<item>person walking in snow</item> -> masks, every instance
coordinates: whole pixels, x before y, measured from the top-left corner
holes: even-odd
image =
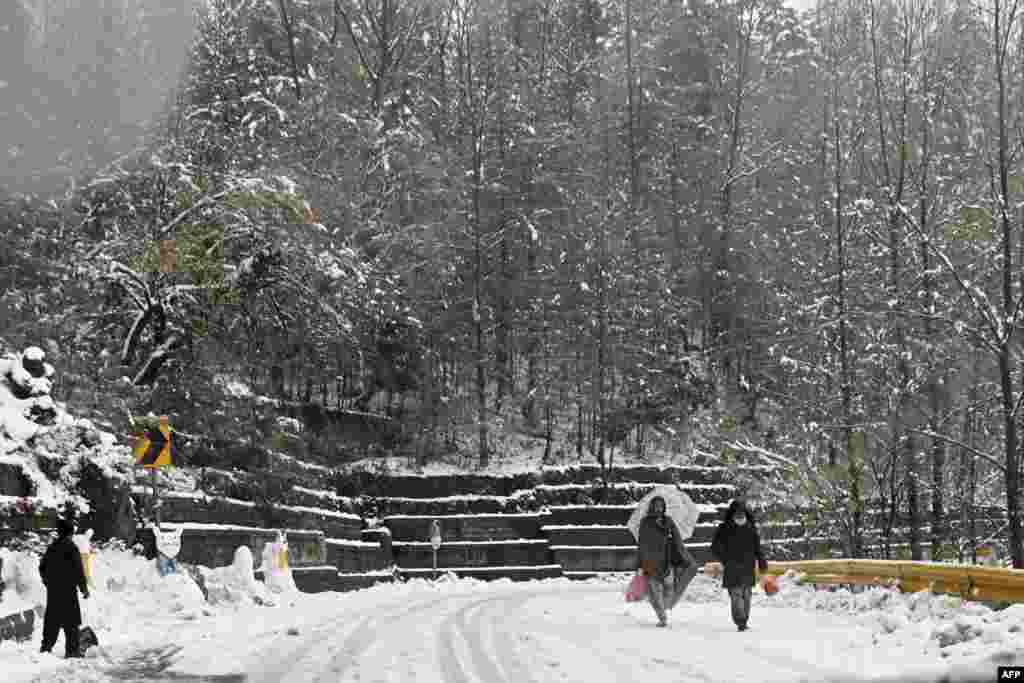
[[[57,538],[46,550],[40,563],[40,573],[47,592],[47,601],[44,618],[41,652],[46,653],[51,651],[57,640],[59,632],[63,630],[65,638],[65,653],[68,658],[82,657],[79,640],[79,630],[82,620],[78,594],[80,589],[85,599],[89,598],[88,584],[79,548],[72,539],[74,528],[72,522],[60,518],[57,523]]]
[[[656,497],[650,500],[646,516],[641,523],[638,539],[638,572],[642,572],[648,579],[648,599],[654,610],[660,627],[667,627],[667,612],[673,609],[698,571],[696,561],[684,546],[680,533],[674,521],[666,515],[666,506],[664,498]],[[672,579],[670,588],[669,575]]]
[[[767,568],[767,562],[764,556],[754,518],[748,506],[740,499],[736,499],[729,505],[724,518],[715,533],[711,547],[711,553],[723,566],[723,587],[728,590],[730,597],[732,618],[739,631],[747,630],[751,604],[752,588],[756,581],[755,570],[755,562],[763,573]]]

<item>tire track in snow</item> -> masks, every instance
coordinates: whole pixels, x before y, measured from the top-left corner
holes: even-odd
[[[495,631],[494,607],[502,607],[502,616],[506,622],[511,603],[523,603],[536,595],[519,593],[499,595],[475,600],[461,607],[444,621],[439,632],[440,650],[440,665],[446,683],[474,683],[479,680],[488,683],[533,683],[527,671],[519,667],[513,676],[507,675],[500,661],[513,665],[519,660],[512,638],[492,639],[493,646],[502,645],[499,659],[492,659],[488,654],[488,644],[484,636]],[[475,677],[469,675],[459,647],[460,643],[464,645]]]
[[[278,664],[269,668],[261,667],[258,675],[254,676],[250,673],[252,679],[251,683],[275,683],[286,680],[288,675],[305,656],[317,647],[323,645],[324,641],[315,635],[307,635],[300,646],[294,649],[282,652],[279,648],[280,640],[274,641],[273,661]],[[321,631],[328,628],[343,627],[347,623],[351,624],[351,616],[334,618],[316,625],[316,631]],[[369,617],[365,617],[352,629],[358,629]]]
[[[349,634],[339,648],[339,652],[327,662],[327,668],[315,679],[315,683],[336,683],[350,669],[357,659],[379,642],[387,642],[394,637],[392,626],[395,622],[402,622],[418,612],[433,611],[437,605],[450,602],[454,596],[446,596],[423,602],[418,602],[401,607],[388,613],[375,612],[362,618],[359,623]]]
[[[523,634],[523,623],[514,621],[510,616],[522,617],[522,605],[542,594],[525,594],[519,593],[483,602],[472,614],[477,617],[476,623],[471,623],[468,618],[470,613],[466,611],[460,615],[459,626],[470,644],[470,651],[478,668],[497,670],[501,677],[494,680],[505,680],[511,683],[537,683],[526,665],[518,644]],[[486,656],[486,652],[493,652],[496,658],[492,660]],[[490,649],[485,638],[490,635]]]
[[[275,640],[272,658],[254,671],[251,667],[249,683],[278,683],[297,679],[293,675],[317,648],[339,650],[325,664],[326,668],[318,671],[316,681],[327,680],[336,682],[358,656],[372,645],[382,622],[390,623],[404,618],[417,610],[427,609],[445,599],[436,599],[425,603],[359,606],[353,609],[339,600],[340,614],[313,625],[310,633],[303,638],[298,647],[283,652],[280,647],[282,640]],[[344,634],[344,640],[335,647],[335,637]],[[324,636],[323,631],[330,631],[330,635]]]
[[[536,620],[527,622],[522,619],[522,605],[530,601],[550,597],[563,597],[567,592],[563,589],[548,588],[541,590],[517,590],[475,600],[463,606],[444,621],[438,633],[440,659],[439,664],[446,683],[538,683],[536,646],[531,644],[529,655],[524,657],[520,643],[530,639],[530,632],[538,630]],[[608,662],[611,669],[621,671],[628,681],[632,672],[609,658],[593,653]],[[595,590],[573,590],[572,594],[610,593],[604,588]],[[550,631],[559,641],[566,642],[563,631]],[[588,654],[594,651],[589,643],[582,647],[574,646]]]

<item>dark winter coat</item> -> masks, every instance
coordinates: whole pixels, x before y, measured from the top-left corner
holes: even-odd
[[[747,507],[740,501],[733,501],[726,514],[726,518],[719,526],[714,536],[711,547],[711,553],[723,566],[723,587],[732,588],[754,585],[756,581],[755,562],[763,573],[767,566],[753,516]],[[733,516],[740,508],[746,513],[747,521],[745,525],[737,525],[733,520]]]
[[[682,542],[677,526],[669,517],[658,517],[649,515],[643,519],[640,526],[638,542],[638,558],[637,569],[643,569],[646,576],[661,578],[667,575],[670,566],[678,566],[683,563]]]
[[[78,595],[78,589],[84,594],[88,594],[88,586],[80,551],[70,536],[62,536],[52,543],[45,552],[40,563],[40,572],[43,582],[47,589],[46,621],[60,625],[78,626],[82,623],[81,612]]]

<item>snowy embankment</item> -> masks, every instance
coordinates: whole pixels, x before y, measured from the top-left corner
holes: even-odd
[[[116,546],[98,551],[92,565],[92,588],[90,600],[82,600],[83,618],[98,633],[102,646],[88,653],[88,659],[81,663],[38,653],[42,622],[37,619],[32,642],[0,641],[0,668],[5,682],[36,680],[57,681],[65,674],[76,680],[107,680],[101,672],[122,664],[140,649],[159,647],[167,642],[167,635],[189,624],[206,625],[219,618],[236,619],[258,618],[260,611],[291,604],[300,595],[289,572],[271,572],[266,583],[255,580],[253,558],[247,547],[238,548],[233,565],[214,569],[195,567],[196,577],[185,571],[163,577],[157,570],[155,561],[145,559],[125,549]],[[0,549],[4,580],[8,589],[0,606],[5,614],[39,605],[45,607],[46,593],[38,574],[38,554]],[[263,559],[262,569],[272,562],[269,552]],[[62,650],[62,638],[54,652]]]
[[[587,680],[596,683],[639,679],[653,682],[758,680],[763,682],[896,680],[935,681],[940,672],[953,670],[952,681],[993,681],[997,664],[1024,663],[1024,605],[995,612],[979,604],[925,594],[906,595],[880,588],[859,593],[816,591],[783,576],[779,595],[768,597],[756,590],[749,633],[737,633],[730,622],[727,597],[714,580],[699,575],[672,616],[669,630],[656,629],[649,605],[623,603],[624,575],[581,583],[561,579],[527,582],[457,580],[449,576],[435,582],[416,580],[347,594],[276,592],[252,580],[251,561],[243,551],[235,567],[200,571],[209,599],[187,573],[161,578],[152,563],[120,550],[106,550],[96,560],[94,597],[85,603],[86,621],[97,630],[102,646],[78,661],[38,653],[39,628],[32,642],[0,644],[0,666],[6,683],[37,681],[95,683],[119,680],[181,680],[201,676],[245,676],[245,682],[382,680],[445,683]],[[25,554],[4,569],[31,580],[34,557]],[[42,587],[25,584],[26,602]]]

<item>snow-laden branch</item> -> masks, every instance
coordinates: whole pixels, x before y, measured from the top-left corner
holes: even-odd
[[[752,452],[771,462],[797,468],[801,467],[799,463],[787,457],[748,442],[744,443],[737,441],[725,442],[725,445],[736,450],[741,451]]]
[[[147,311],[151,304],[151,300],[148,286],[135,272],[117,261],[111,261],[110,268],[110,274],[115,283],[121,286],[133,301],[140,311]]]
[[[132,324],[123,344],[121,354],[121,361],[123,365],[129,364],[133,356],[136,345],[143,329],[150,319],[154,308],[150,306],[139,312]]]
[[[1002,322],[987,294],[975,285],[968,284],[961,276],[955,265],[944,251],[935,245],[934,241],[915,220],[902,203],[898,203],[894,206],[904,219],[905,224],[910,226],[927,248],[931,250],[954,279],[963,292],[968,296],[989,327],[998,346],[1004,343]]]
[[[905,427],[906,431],[912,432],[926,437],[936,439],[958,447],[989,463],[1000,470],[1006,472],[1006,466],[992,455],[979,450],[971,446],[960,441],[929,430],[921,430]]]
[[[167,340],[153,350],[132,381],[133,386],[148,384],[172,351],[183,344],[183,340],[181,336],[176,333],[172,333]]]
[[[225,190],[212,195],[208,195],[202,198],[189,207],[184,210],[168,223],[157,230],[158,239],[161,239],[170,233],[181,223],[199,209],[210,205],[228,196],[233,191],[229,190]]]

